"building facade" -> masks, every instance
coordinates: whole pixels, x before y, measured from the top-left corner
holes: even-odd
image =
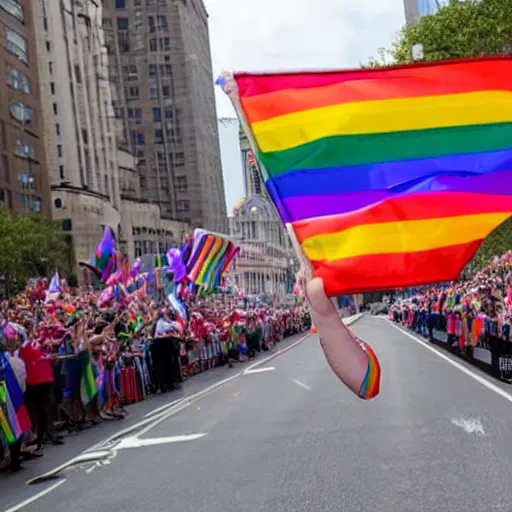
[[[158,204],[150,204],[141,198],[140,178],[135,159],[128,144],[119,137],[119,123],[113,107],[115,90],[109,76],[109,57],[104,37],[102,3],[95,0],[33,0],[35,18],[40,22],[35,26],[42,101],[46,122],[44,136],[51,187],[52,213],[72,242],[75,262],[89,259],[94,252],[106,225],[110,226],[116,235],[122,250],[131,258],[173,243],[172,235],[183,236],[184,229],[162,218]]]
[[[118,138],[133,150],[137,160],[142,198],[159,205],[165,216],[218,232],[227,232],[227,223],[212,75],[207,13],[201,0],[176,1],[164,0],[135,1],[131,0],[104,0],[104,26],[110,59],[110,75],[116,91],[114,99]]]
[[[276,297],[282,297],[292,292],[298,265],[289,237],[264,187],[257,161],[254,157],[247,138],[240,129],[240,146],[244,179],[245,197],[236,203],[230,220],[230,233],[234,240],[241,248],[241,252],[235,263],[234,276],[235,284],[248,295],[268,295]]]
[[[0,92],[2,99],[0,106],[0,207],[6,207],[18,212],[50,215],[51,211],[48,173],[44,140],[44,116],[39,93],[39,79],[36,38],[34,36],[34,20],[38,19],[33,9],[33,2],[28,0],[0,0],[0,25],[1,33],[0,58],[2,69],[0,76]]]
[[[404,0],[404,5],[406,21],[407,24],[412,24],[418,21],[421,16],[435,14],[439,9],[441,7],[448,4],[450,0]]]

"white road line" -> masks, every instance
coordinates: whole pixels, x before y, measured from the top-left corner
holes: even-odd
[[[300,387],[309,391],[312,391],[312,388],[311,388],[307,385],[300,381],[296,379],[291,379],[292,381],[293,382]]]
[[[482,385],[512,403],[512,395],[483,377],[473,372],[463,365],[437,350],[424,341],[407,332],[386,319],[385,321],[406,336],[410,338],[439,357]]]
[[[462,418],[455,418],[451,420],[452,424],[462,429],[469,434],[476,434],[482,437],[486,435],[482,424],[479,418],[470,418],[466,419]]]
[[[67,480],[61,479],[56,482],[50,486],[46,489],[38,493],[22,502],[4,511],[7,512],[17,512],[21,510],[25,507],[31,504],[45,496],[57,488],[61,485]]]
[[[144,415],[144,419],[155,415],[169,408],[170,408],[179,402],[183,400],[183,397],[179,399],[175,400],[160,407],[156,408]]]
[[[249,369],[244,371],[244,375],[248,375],[253,374],[262,373],[276,370],[276,368],[274,367],[266,367],[262,368],[257,368],[250,370]]]
[[[197,433],[195,434],[183,435],[179,435],[167,437],[148,439],[141,439],[135,436],[124,439],[121,442],[117,447],[116,445],[116,450],[137,448],[172,443],[184,442],[196,440],[204,437],[208,434],[204,433]]]

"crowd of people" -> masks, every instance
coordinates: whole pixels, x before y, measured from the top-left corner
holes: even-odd
[[[475,274],[471,278],[443,285],[428,287],[415,293],[410,297],[398,299],[389,309],[390,319],[401,324],[434,341],[445,343],[451,351],[473,360],[477,352],[479,361],[486,362],[496,376],[508,380],[512,374],[511,361],[512,352],[511,335],[512,301],[512,250],[500,257],[495,257],[493,263]]]
[[[24,292],[1,304],[0,319],[0,470],[20,470],[22,461],[43,456],[45,443],[61,444],[65,442],[62,432],[76,432],[103,422],[121,419],[127,414],[125,405],[145,399],[149,395],[169,392],[193,375],[221,365],[229,366],[254,357],[259,352],[269,350],[283,338],[310,329],[311,321],[307,308],[301,304],[271,307],[255,298],[241,301],[221,295],[213,295],[186,301],[186,315],[179,315],[168,301],[151,299],[142,288],[135,299],[127,303],[112,300],[98,308],[99,291],[69,288],[64,282],[57,293],[49,294],[46,280],[31,282]]]

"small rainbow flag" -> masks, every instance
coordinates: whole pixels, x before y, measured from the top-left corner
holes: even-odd
[[[486,237],[512,214],[512,56],[428,63],[372,70],[275,74],[224,74],[218,81],[233,101],[258,159],[267,189],[290,233],[317,276],[322,278],[328,295],[333,296],[424,284],[455,279]]]

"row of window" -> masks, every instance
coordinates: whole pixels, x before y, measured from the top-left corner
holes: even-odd
[[[140,98],[140,91],[139,87],[132,86],[126,88],[125,93],[127,99],[130,100],[130,99],[134,100]],[[162,98],[171,98],[171,87],[167,85],[163,85],[161,88],[162,92]],[[149,95],[150,99],[158,99],[158,88],[150,86],[149,89]]]
[[[149,40],[149,48],[151,52],[164,51],[170,51],[170,39],[171,38],[167,37],[157,39],[155,38]],[[118,33],[118,47],[120,53],[125,53],[130,52],[130,41],[128,38],[126,33]]]
[[[178,152],[174,153],[168,153],[169,162],[177,167],[184,166],[185,162],[184,153],[182,152]],[[137,151],[137,158],[138,166],[146,166],[146,160],[145,156],[144,151]],[[166,159],[165,154],[161,152],[157,152],[157,159],[159,164],[166,165]]]
[[[125,9],[130,6],[130,1],[134,7],[139,7],[145,4],[146,6],[163,5],[167,5],[167,0],[103,0],[104,7],[107,7],[109,3],[115,1],[115,5],[116,9]]]
[[[149,31],[152,33],[159,31],[163,31],[164,32],[168,31],[168,25],[167,16],[163,15],[159,15],[155,16],[147,16]],[[117,18],[117,29],[123,31],[129,30],[129,18]],[[141,29],[141,22],[138,22],[135,26],[135,33],[140,33]],[[112,24],[110,19],[105,18],[102,24],[110,26]]]
[[[168,244],[165,242],[158,242],[147,240],[143,241],[134,241],[134,247],[135,257],[140,257],[146,254],[165,254],[168,248]]]
[[[131,119],[142,119],[142,108],[128,108],[128,117]],[[158,108],[152,108],[153,122],[160,122],[162,119],[162,109]],[[170,107],[164,109],[164,115],[163,117],[167,120],[173,120],[173,109]],[[122,109],[119,109],[116,114],[118,118],[122,118]]]
[[[143,132],[132,130],[130,133],[132,144],[136,145],[141,146],[145,145],[145,136]],[[177,130],[170,129],[166,131],[167,138],[165,140],[169,142],[180,143],[181,141],[181,133]],[[164,144],[164,130],[160,128],[154,130],[153,139],[152,143],[159,144]]]

